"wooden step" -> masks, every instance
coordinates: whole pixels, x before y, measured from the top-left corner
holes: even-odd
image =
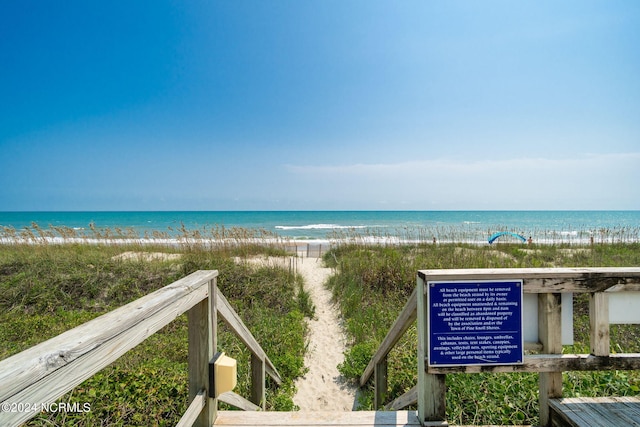
[[[307,426],[339,426],[343,427],[354,426],[421,426],[415,411],[362,411],[346,412],[324,411],[273,412],[218,411],[218,416],[214,424],[218,426],[259,426],[263,427],[290,426],[302,427]]]
[[[632,397],[603,397],[599,398],[569,398],[551,399],[550,403],[552,422],[554,426],[585,427],[594,427],[598,426],[605,427],[613,426],[640,427],[640,399]]]

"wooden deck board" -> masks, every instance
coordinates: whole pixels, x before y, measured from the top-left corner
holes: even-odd
[[[361,411],[347,412],[325,411],[313,412],[309,411],[289,412],[259,412],[219,411],[217,419],[214,425],[232,427],[254,426],[258,425],[262,427],[291,426],[301,427],[308,426],[339,426],[343,427],[356,426],[421,426],[415,411]]]
[[[595,427],[600,426],[604,427],[619,426],[640,427],[640,399],[627,397],[604,397],[602,398],[573,398],[553,399],[549,402],[553,412],[553,425],[559,426],[580,427]]]
[[[257,426],[266,427],[329,427],[333,426],[346,427],[400,427],[421,427],[416,411],[361,411],[345,412],[333,411],[263,412],[218,411],[218,416],[214,426],[237,427]],[[447,423],[434,423],[433,426],[447,426]],[[450,426],[454,427],[466,427],[464,426]],[[465,426],[469,427],[478,427],[476,426]]]

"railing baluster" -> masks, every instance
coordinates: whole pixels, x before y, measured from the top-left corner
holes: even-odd
[[[254,354],[252,354],[251,359],[251,402],[259,406],[264,410],[266,410],[266,395],[265,384],[266,374],[265,376],[266,368],[265,361]]]
[[[546,354],[562,354],[561,326],[561,294],[557,293],[544,293],[538,295],[538,331],[539,339],[543,347],[542,352]],[[547,373],[539,373],[539,397],[540,425],[545,426],[550,423],[549,399],[562,396],[562,372],[549,372]]]
[[[375,389],[374,404],[374,409],[379,409],[385,405],[388,388],[388,368],[387,357],[385,356],[375,365],[374,374]]]
[[[598,356],[609,356],[610,352],[609,312],[608,295],[603,292],[590,293],[589,306],[590,332],[590,342],[591,354]]]
[[[444,374],[431,374],[427,373],[427,358],[429,341],[427,324],[428,320],[428,307],[426,283],[421,277],[418,277],[417,295],[418,341],[418,414],[421,422],[424,424],[428,422],[444,422],[446,418],[445,395],[446,391]]]
[[[214,353],[213,342],[213,330],[212,326],[213,320],[210,300],[206,298],[193,306],[188,312],[188,338],[189,344],[188,355],[189,377],[189,403],[203,390],[209,395],[209,373],[208,364]],[[204,407],[193,426],[200,427],[211,426],[215,419],[216,415],[216,403],[214,399],[207,397]],[[210,284],[209,296],[210,298],[212,286]]]

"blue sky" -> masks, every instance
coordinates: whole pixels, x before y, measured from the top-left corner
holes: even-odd
[[[427,210],[488,209],[640,209],[640,2],[630,1],[296,1],[152,1],[129,2],[39,1],[2,2],[0,12],[0,210],[215,210],[418,209]]]

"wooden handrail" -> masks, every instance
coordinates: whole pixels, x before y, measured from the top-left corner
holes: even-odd
[[[414,290],[404,307],[372,358],[365,370],[360,379],[360,387],[364,386],[374,372],[375,366],[387,357],[389,353],[416,319],[417,315],[417,307],[416,290]]]
[[[549,354],[525,355],[523,363],[518,365],[502,365],[488,366],[468,365],[445,367],[428,366],[427,373],[434,374],[467,373],[511,373],[522,372],[537,373],[571,371],[625,370],[640,370],[640,353],[619,353],[606,356],[595,356],[591,354]]]
[[[535,372],[540,374],[540,418],[542,426],[549,421],[548,402],[550,398],[562,396],[562,371],[611,370],[640,370],[640,354],[633,353],[609,355],[609,345],[608,295],[617,292],[640,291],[640,267],[604,268],[529,268],[422,270],[418,271],[418,286],[369,363],[360,380],[361,387],[368,381],[372,374],[376,374],[374,403],[376,407],[382,406],[387,387],[386,369],[387,355],[417,316],[418,320],[419,351],[418,370],[419,384],[387,405],[385,409],[399,409],[418,402],[421,421],[444,421],[444,376],[450,373],[511,372]],[[526,343],[525,347],[538,349],[544,354],[526,355],[523,363],[519,365],[464,366],[442,367],[428,365],[426,349],[426,294],[425,285],[427,281],[486,280],[523,279],[523,293],[538,294],[538,330],[540,343]],[[562,354],[561,338],[560,293],[589,293],[590,302],[591,354]]]
[[[24,351],[8,358],[0,362],[0,402],[28,402],[51,403],[114,361],[148,337],[163,327],[207,296],[207,282],[217,276],[217,271],[208,272],[199,271],[159,290]],[[31,418],[36,413],[24,412],[0,412],[0,425],[19,424]]]
[[[640,283],[640,268],[634,267],[588,267],[584,268],[506,268],[424,270],[418,270],[418,276],[424,280],[438,281],[457,280],[494,280],[518,278],[524,280],[524,293],[579,293],[635,291],[639,289]]]
[[[234,333],[249,347],[252,354],[252,365],[257,360],[278,385],[282,379],[262,348],[216,286],[217,270],[206,271],[198,271],[156,291],[17,354],[0,361],[0,403],[4,405],[13,403],[34,402],[41,404],[50,404],[139,344],[182,314],[188,311],[189,323],[189,375],[190,405],[178,425],[211,425],[216,416],[215,399],[208,398],[208,365],[216,346],[216,317],[218,312]],[[260,403],[264,406],[264,376],[254,378],[252,395],[261,401],[252,403],[234,393],[226,393],[220,396],[220,400],[244,409],[254,410],[260,408],[254,403]],[[0,411],[0,425],[18,426],[33,416],[38,412],[14,412]],[[253,365],[252,370],[261,371]]]
[[[283,381],[273,364],[239,316],[233,309],[218,288],[217,293],[217,308],[218,312],[227,325],[231,328],[241,341],[248,347],[252,354],[262,361],[266,363],[266,372],[279,386]]]

